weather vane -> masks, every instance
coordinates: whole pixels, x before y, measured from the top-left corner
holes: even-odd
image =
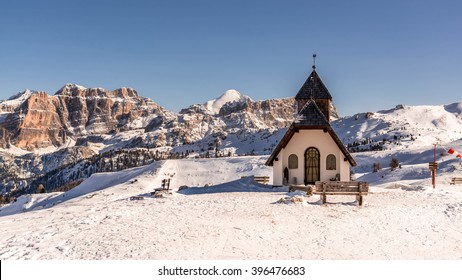
[[[313,66],[312,67],[314,71],[316,68],[315,64],[316,54],[313,54]]]

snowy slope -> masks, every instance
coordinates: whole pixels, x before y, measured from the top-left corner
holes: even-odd
[[[352,143],[355,141],[369,140],[376,143],[386,140],[392,142],[396,136],[401,144],[390,143],[386,143],[385,147],[389,149],[406,149],[410,147],[427,147],[437,142],[442,143],[448,143],[462,138],[462,102],[447,105],[431,106],[406,106],[400,105],[393,109],[381,111],[374,113],[361,113],[351,117],[342,118],[332,123],[332,125],[344,143]]]
[[[144,191],[149,192],[161,185],[161,179],[171,178],[171,188],[176,190],[182,185],[194,186],[215,185],[240,179],[241,176],[260,175],[272,176],[270,169],[263,164],[266,157],[240,157],[238,158],[204,159],[184,160],[173,160],[161,161],[145,166],[109,173],[100,173],[94,174],[79,185],[72,189],[64,193],[58,193],[38,199],[33,195],[25,195],[20,197],[17,202],[0,208],[0,216],[9,215],[26,211],[44,208],[48,208],[72,199],[80,197],[118,185],[124,185],[132,186],[128,183],[135,179],[140,180],[144,186]],[[135,188],[135,194],[139,194],[140,188]],[[40,193],[38,197],[44,197]]]
[[[45,207],[35,207],[47,199],[52,200],[55,194],[29,195],[7,208],[1,208],[3,213],[17,203],[25,205],[31,211],[0,217],[0,256],[1,260],[14,259],[401,259],[460,259],[462,243],[462,187],[442,184],[435,190],[423,181],[411,183],[399,182],[373,187],[363,207],[357,207],[352,196],[328,197],[328,204],[321,206],[318,196],[308,197],[300,192],[288,194],[285,188],[271,189],[240,176],[255,174],[270,174],[270,170],[262,165],[267,157],[244,157],[240,158],[197,160],[170,160],[163,163],[110,174],[94,175],[79,187],[79,196]],[[178,186],[190,187],[162,198],[153,198],[149,194],[164,178],[171,178],[175,191]],[[133,195],[143,196],[143,200],[128,200]]]

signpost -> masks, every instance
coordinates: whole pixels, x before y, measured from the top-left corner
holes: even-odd
[[[429,162],[429,169],[431,170],[432,176],[432,183],[434,189],[436,186],[436,170],[438,167],[438,163],[436,162]]]
[[[436,186],[436,170],[438,167],[438,163],[436,161],[436,144],[434,144],[434,160],[433,162],[429,162],[429,169],[431,170],[432,176],[432,183],[434,190]]]

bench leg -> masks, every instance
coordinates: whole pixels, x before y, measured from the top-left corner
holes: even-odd
[[[357,199],[359,206],[362,206],[363,204],[363,196],[362,195],[358,195],[357,198]]]
[[[310,187],[308,187],[307,194],[308,197],[311,197],[313,194],[313,189],[310,185]]]

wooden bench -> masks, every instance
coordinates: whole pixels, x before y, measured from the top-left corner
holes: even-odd
[[[450,184],[453,185],[458,184],[462,184],[462,178],[460,177],[455,177],[451,178]]]
[[[265,184],[269,184],[269,176],[254,176],[254,180],[258,183]]]
[[[256,181],[258,183],[265,184],[269,184],[269,176],[253,176],[254,181]],[[243,176],[240,178],[245,178],[248,176]]]
[[[361,207],[363,203],[363,196],[368,194],[369,188],[368,182],[340,181],[321,182],[317,181],[315,187],[308,191],[308,194],[316,194],[320,194],[321,198],[323,204],[326,203],[326,195],[356,195],[356,199]]]
[[[170,178],[168,179],[164,179],[163,178],[162,183],[160,188],[155,188],[153,192],[151,192],[151,195],[156,197],[163,193],[168,193],[170,189]]]

